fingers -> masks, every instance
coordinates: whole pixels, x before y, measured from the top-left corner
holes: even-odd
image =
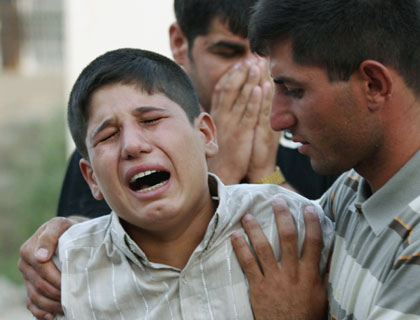
[[[255,94],[255,89],[258,88],[261,92],[261,89],[258,84],[260,77],[260,71],[258,67],[252,64],[249,69],[248,78],[234,104],[232,111],[238,113],[241,118],[245,118],[245,120],[254,119],[255,117],[255,121],[253,121],[253,126],[255,126],[257,119],[258,112],[260,108],[261,99],[258,99],[258,103],[256,103]]]
[[[61,305],[61,300],[50,299],[44,296],[40,295],[34,286],[29,282],[25,282],[28,295],[27,304],[27,308],[31,310],[35,310],[38,314],[45,313],[53,313],[51,314],[63,313]],[[33,314],[38,317],[40,316],[33,313]]]
[[[272,79],[271,79],[267,61],[268,60],[264,58],[258,57],[257,60],[257,64],[260,71],[260,81],[259,85],[262,89],[263,97],[260,110],[260,114],[258,122],[260,126],[271,130],[269,119],[271,111],[272,100],[274,87]]]
[[[61,277],[59,272],[51,260],[50,260],[57,246],[59,237],[74,223],[70,219],[60,218],[54,218],[46,223],[22,246],[20,251],[22,263],[20,264],[22,267],[21,271],[24,278],[30,280],[39,278],[32,275],[29,277],[24,273],[33,270],[43,279],[59,290],[61,285]],[[37,287],[38,291],[43,292],[43,288]],[[26,262],[31,268],[24,268]],[[38,284],[42,283],[40,280]]]
[[[259,86],[259,82],[261,77],[261,72],[259,67],[256,63],[256,59],[249,59],[243,62],[235,64],[227,73],[223,75],[215,87],[212,99],[212,115],[219,110],[223,110],[225,112],[232,112],[236,114],[238,121],[240,121],[245,113],[246,111],[249,116],[249,107],[254,107],[254,105],[249,106],[250,99],[253,95],[253,91],[256,86]]]
[[[273,93],[273,86],[271,82],[269,81],[265,81],[262,86],[263,97],[261,107],[259,123],[262,125],[266,126],[272,130],[270,124],[270,116],[272,103]]]
[[[259,112],[262,99],[262,91],[261,87],[257,86],[252,89],[251,95],[249,99],[248,105],[244,112],[242,116],[242,120],[241,122],[245,124],[247,127],[252,127],[253,129],[256,125],[258,121],[258,114]]]
[[[239,262],[243,271],[247,277],[250,282],[258,281],[262,277],[262,273],[260,269],[257,261],[243,235],[239,231],[232,234],[231,240],[233,247]]]
[[[265,274],[277,270],[278,266],[274,253],[271,246],[260,226],[254,217],[250,214],[246,214],[242,220],[242,224],[248,236],[258,260],[258,261],[264,275]]]
[[[54,314],[40,309],[35,305],[31,304],[28,300],[28,302],[26,306],[27,308],[32,314],[36,319],[48,320],[52,320],[55,319],[55,318]]]
[[[45,224],[45,228],[40,233],[36,240],[35,253],[34,251],[35,257],[39,262],[45,262],[50,260],[57,246],[59,237],[74,223],[70,219],[62,218],[57,217],[52,219]]]
[[[255,131],[251,156],[249,168],[247,174],[248,181],[252,183],[256,183],[274,172],[276,165],[277,149],[278,151],[280,134],[271,129],[270,118],[273,90],[271,81],[266,80],[261,86],[262,96],[257,118],[257,122],[255,125]]]
[[[299,261],[298,252],[298,242],[297,231],[295,223],[293,218],[288,208],[287,202],[281,198],[275,198],[272,203],[273,210],[274,212],[279,236],[281,252],[281,263],[282,267],[286,272],[291,273],[296,272],[296,267]]]
[[[256,56],[256,63],[258,66],[261,72],[261,74],[260,85],[262,86],[264,82],[268,80],[268,81],[272,82],[269,65],[268,63],[268,59],[260,56]]]
[[[314,270],[319,270],[319,262],[321,253],[323,246],[322,232],[320,222],[317,214],[313,206],[309,206],[304,209],[304,214],[305,228],[306,228],[304,244],[302,254],[302,260],[308,263],[312,263]]]
[[[208,160],[209,170],[219,176],[225,184],[239,183],[246,175],[249,165],[253,141],[255,125],[258,118],[258,111],[260,107],[262,96],[261,88],[257,88],[257,80],[253,80],[255,86],[249,85],[249,74],[252,70],[249,61],[237,64],[231,69],[221,78],[216,86],[212,99],[212,105],[211,114],[218,131],[222,133],[217,136],[219,148],[218,154]],[[239,97],[246,97],[246,103],[239,103]]]
[[[24,279],[27,283],[27,288],[29,284],[35,288],[37,288],[33,292],[37,291],[41,292],[47,298],[57,301],[59,301],[61,297],[60,291],[60,287],[57,288],[54,284],[45,279],[30,265],[26,263],[20,258],[19,264],[19,268],[22,273]],[[50,262],[45,263],[41,269],[45,269],[49,272],[54,273],[53,277],[58,277],[58,279],[54,279],[60,283],[60,274],[51,260]],[[37,299],[35,296],[35,300]],[[33,299],[32,297],[29,298]]]
[[[28,269],[24,274],[29,278],[25,278],[25,283],[27,291],[27,307],[33,315],[39,319],[52,319],[54,318],[53,314],[58,313],[62,313],[60,291],[44,280],[40,277],[38,275],[33,269]],[[40,288],[42,293],[41,295],[36,288]],[[25,267],[20,266],[21,269]],[[24,262],[19,262],[20,264]]]
[[[21,246],[20,251],[21,258],[19,259],[18,267],[24,279],[28,293],[27,307],[37,317],[41,319],[48,314],[61,311],[60,301],[61,297],[60,291],[61,285],[61,275],[52,261],[51,258],[55,251],[60,235],[73,224],[79,221],[75,219],[55,218],[43,224],[31,238],[30,238]]]
[[[247,79],[249,71],[250,63],[244,62],[235,64],[228,72],[223,75],[215,86],[213,95],[212,100],[212,106],[211,111],[214,112],[220,109],[231,112],[234,107],[234,104],[240,93],[242,87]]]

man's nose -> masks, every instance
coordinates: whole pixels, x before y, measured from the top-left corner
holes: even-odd
[[[273,98],[272,107],[270,117],[270,121],[272,129],[276,131],[280,131],[292,128],[296,124],[297,120],[296,116],[294,115],[292,111],[285,102],[278,98],[275,93]]]

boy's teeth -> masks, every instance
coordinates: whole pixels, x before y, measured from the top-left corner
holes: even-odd
[[[134,182],[138,179],[144,177],[153,173],[157,172],[157,170],[147,170],[149,171],[141,172],[140,172],[132,177],[130,181],[132,183]]]
[[[168,180],[164,181],[150,187],[149,187],[135,191],[138,192],[143,193],[151,191],[163,185],[167,182],[167,181]]]

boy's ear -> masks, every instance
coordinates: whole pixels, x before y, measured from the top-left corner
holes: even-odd
[[[189,57],[188,54],[188,42],[186,37],[177,22],[170,25],[169,31],[170,45],[173,57],[176,62],[182,66],[186,67],[185,66],[188,62]]]
[[[363,84],[363,91],[366,99],[368,103],[368,107],[371,111],[375,111],[379,110],[382,105],[391,97],[393,88],[393,82],[391,74],[388,68],[382,64],[377,61],[373,60],[366,60],[361,63],[359,68],[359,72],[362,78]]]
[[[210,158],[217,154],[218,150],[218,146],[216,132],[216,128],[214,123],[211,117],[208,113],[202,112],[195,120],[195,124],[196,128],[200,131],[204,146],[206,158]]]
[[[103,196],[96,179],[96,176],[93,170],[89,161],[83,158],[79,160],[79,165],[83,176],[90,188],[93,196],[96,200],[100,200],[103,199]]]

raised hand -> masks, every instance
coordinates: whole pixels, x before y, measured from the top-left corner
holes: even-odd
[[[238,183],[247,175],[253,146],[255,128],[258,121],[262,97],[262,87],[259,85],[261,76],[260,68],[256,64],[256,57],[234,65],[227,73],[223,75],[215,87],[212,98],[211,114],[214,120],[217,130],[217,136],[219,147],[219,151],[217,155],[209,160],[209,171],[218,175],[225,184],[231,184]]]
[[[271,128],[270,121],[270,117],[273,93],[273,86],[272,81],[269,75],[267,60],[263,58],[258,58],[257,66],[259,67],[261,76],[260,84],[262,89],[262,97],[260,109],[254,135],[250,161],[247,173],[248,182],[255,183],[274,172],[276,165],[276,159],[277,151],[279,146],[280,132],[276,132]]]

